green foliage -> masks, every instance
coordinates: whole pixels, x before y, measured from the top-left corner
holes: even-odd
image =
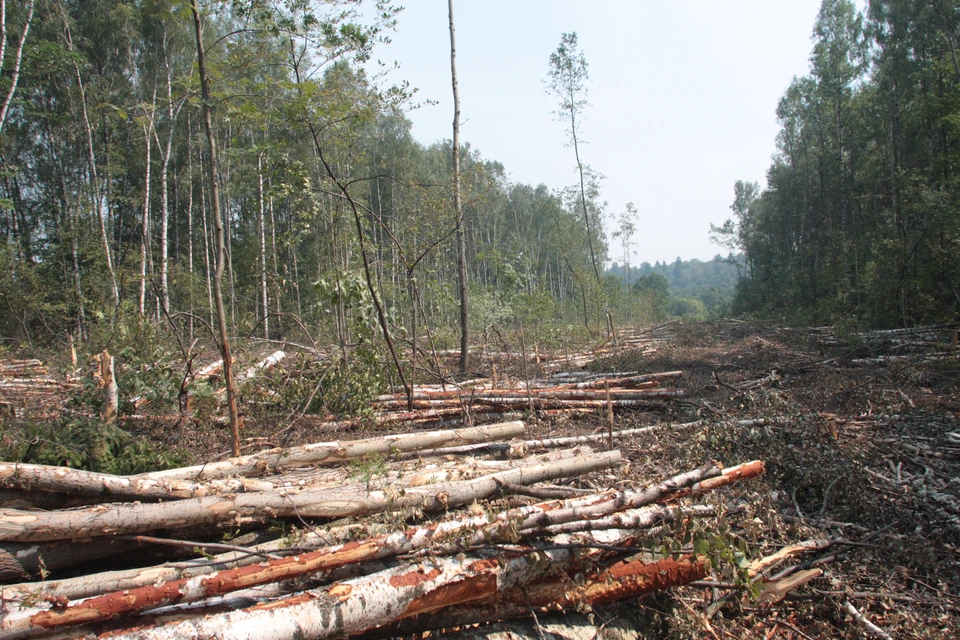
[[[383,353],[372,343],[365,341],[356,346],[349,362],[340,360],[325,371],[321,391],[320,400],[325,408],[332,413],[337,415],[358,416],[369,415],[372,411],[370,404],[375,397],[383,392],[386,383],[384,364],[386,360]]]
[[[669,284],[667,278],[662,274],[654,272],[640,276],[632,286],[634,296],[638,297],[641,307],[642,313],[649,322],[660,322],[666,319],[668,313],[669,297]]]
[[[181,466],[188,461],[182,453],[167,451],[111,425],[103,425],[98,420],[81,417],[73,417],[51,423],[29,424],[22,430],[12,425],[0,425],[0,459],[17,462],[63,466],[107,473],[125,475],[159,470]]]
[[[767,174],[767,188],[760,194],[738,181],[733,220],[711,230],[722,245],[745,253],[747,271],[737,290],[734,310],[788,318],[800,322],[838,322],[878,328],[955,320],[960,312],[960,264],[957,260],[960,204],[954,167],[959,159],[960,72],[954,51],[960,26],[960,14],[940,11],[939,6],[878,0],[870,3],[865,16],[848,0],[824,0],[815,25],[810,74],[794,80],[776,108],[781,127],[777,153]]]
[[[707,319],[707,310],[705,305],[699,300],[692,298],[677,298],[670,299],[669,310],[670,315],[681,318],[686,321],[701,321]]]

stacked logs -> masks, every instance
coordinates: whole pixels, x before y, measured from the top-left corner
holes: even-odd
[[[38,359],[7,359],[0,361],[0,415],[4,414],[13,417],[35,416],[38,411],[43,411],[48,405],[57,404],[62,398],[65,391],[72,391],[81,388],[80,383],[55,379],[49,376],[48,368]]]
[[[421,385],[414,389],[411,405],[404,393],[385,394],[375,398],[376,422],[383,423],[398,421],[423,421],[461,417],[465,413],[476,415],[491,413],[501,416],[508,411],[531,411],[556,413],[599,412],[605,409],[615,412],[625,409],[652,410],[662,408],[664,401],[685,398],[686,390],[671,384],[683,376],[682,370],[640,375],[636,372],[609,374],[557,375],[526,382],[520,381],[506,388],[493,379],[455,386]]]
[[[26,504],[43,496],[77,504],[73,509],[0,508],[0,572],[6,580],[29,571],[21,560],[35,550],[41,581],[0,586],[0,638],[54,637],[171,638],[238,637],[341,637],[376,631],[380,636],[530,615],[530,610],[570,608],[628,598],[701,579],[706,575],[705,559],[682,540],[694,520],[706,521],[727,509],[716,498],[698,504],[697,497],[763,471],[759,461],[724,469],[711,464],[636,488],[600,491],[541,485],[586,474],[613,479],[622,459],[617,451],[594,453],[585,447],[595,436],[522,441],[523,423],[515,422],[461,430],[424,432],[272,450],[203,466],[122,477],[52,467],[0,464],[0,486],[20,492]],[[144,559],[144,550],[162,544],[180,551],[180,562],[103,572],[94,561],[83,576],[60,578],[63,567],[51,567],[54,546],[99,547],[103,559],[125,545]],[[258,544],[192,542],[217,537],[224,532],[258,531]],[[665,556],[640,552],[671,537],[678,552]],[[265,541],[264,525],[286,521],[287,535]],[[206,556],[182,562],[182,555],[201,551]],[[539,502],[505,495],[538,496]],[[619,432],[614,437],[635,437],[637,433]]]

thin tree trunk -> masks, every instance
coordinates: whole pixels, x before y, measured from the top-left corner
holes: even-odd
[[[35,0],[29,0],[27,17],[24,23],[14,56],[12,68],[10,86],[0,108],[0,132],[1,132],[18,85],[23,52],[34,14]],[[7,32],[6,23],[6,0],[0,0],[0,70],[5,63]]]
[[[67,212],[70,227],[72,270],[75,292],[77,298],[78,310],[78,319],[80,334],[82,338],[86,339],[87,335],[85,320],[85,313],[81,280],[81,271],[80,266],[78,241],[77,236],[79,232],[76,217],[76,213],[74,208],[70,207]]]
[[[206,69],[201,20],[196,0],[191,0],[191,7],[193,15],[198,57],[198,70],[200,78],[203,102],[202,109],[209,150],[209,166],[212,214],[216,236],[216,269],[213,285],[219,331],[220,350],[223,361],[223,370],[227,393],[229,419],[232,435],[232,448],[234,457],[240,455],[240,430],[243,423],[238,410],[231,352],[229,343],[226,313],[224,306],[221,287],[224,265],[227,254],[224,238],[224,231],[220,208],[217,162],[217,152],[212,122],[210,89]]]
[[[161,302],[165,311],[169,312],[170,302],[168,281],[169,265],[169,250],[168,246],[169,224],[168,171],[172,152],[176,118],[181,107],[174,108],[172,96],[172,71],[170,61],[166,61],[167,70],[166,91],[168,123],[169,128],[165,148],[160,148],[160,141],[155,129],[154,137],[160,150],[163,155],[161,169],[161,251],[160,290],[162,298]]]
[[[460,107],[456,61],[455,30],[454,23],[453,0],[448,0],[449,25],[450,37],[452,87],[454,103],[453,140],[452,138],[454,202],[456,217],[457,268],[458,272],[458,291],[460,302],[460,326],[461,332],[459,366],[460,374],[466,374],[468,363],[469,323],[469,311],[467,281],[466,250],[464,228],[464,216],[461,203],[459,139]]]
[[[207,225],[208,210],[202,170],[200,180],[201,206],[201,215],[203,227],[204,241],[205,277],[208,301],[209,319],[211,327],[215,324],[214,316],[215,306],[213,300],[213,291],[212,286],[213,276],[213,272],[211,268],[211,253],[210,242],[211,234]]]
[[[143,200],[141,222],[140,273],[139,311],[141,316],[145,315],[146,288],[148,254],[152,252],[150,232],[150,203],[152,134],[154,130],[153,115],[152,110],[148,122],[143,128],[145,135],[145,171]],[[155,106],[156,97],[154,92],[153,106]]]
[[[274,294],[274,307],[278,315],[277,320],[277,327],[282,340],[283,331],[280,283],[277,260],[276,229],[276,222],[273,196],[271,195],[268,200],[269,204],[272,262],[273,280],[271,284]],[[272,190],[272,181],[268,176],[268,189]]]
[[[192,158],[193,154],[191,143],[192,139],[192,125],[188,117],[187,132],[188,189],[187,214],[187,235],[189,286],[187,303],[191,313],[188,319],[188,331],[190,343],[194,338],[194,322],[193,317],[194,295],[194,256],[193,237],[194,233],[193,226],[193,191],[194,187]]]
[[[87,159],[91,182],[91,196],[98,219],[102,242],[111,285],[111,292],[115,306],[119,306],[120,298],[116,276],[113,264],[107,229],[108,202],[106,185],[108,178],[103,179],[105,184],[101,185],[98,178],[93,140],[92,127],[89,120],[86,105],[86,95],[78,64],[74,63],[74,67],[80,93],[83,119],[87,145]]]
[[[269,305],[267,279],[266,241],[265,220],[266,210],[264,196],[264,186],[262,160],[263,153],[259,152],[257,156],[258,186],[259,221],[260,249],[260,275],[262,295],[263,325],[264,338],[269,339],[270,335],[269,330]]]

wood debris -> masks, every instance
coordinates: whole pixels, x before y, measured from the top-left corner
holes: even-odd
[[[288,638],[297,631],[307,637],[336,637],[411,623],[421,625],[448,618],[506,619],[530,608],[569,608],[627,598],[700,579],[705,575],[705,559],[689,553],[658,559],[642,553],[640,543],[668,522],[682,531],[692,519],[707,520],[717,515],[717,504],[694,504],[688,500],[763,471],[759,461],[724,470],[712,464],[636,489],[592,492],[515,507],[497,502],[504,489],[619,468],[619,451],[597,453],[569,448],[597,440],[589,437],[510,441],[524,432],[520,422],[461,430],[415,433],[270,451],[200,467],[124,477],[32,465],[0,466],[0,482],[10,489],[74,497],[108,489],[115,503],[63,510],[0,510],[0,565],[16,557],[16,544],[48,545],[89,540],[137,546],[157,539],[142,535],[162,531],[169,538],[191,541],[196,534],[214,535],[219,527],[254,529],[276,518],[306,526],[298,536],[234,549],[212,559],[59,579],[0,586],[5,608],[0,620],[1,638],[41,637],[67,629],[88,635],[137,638],[178,638],[256,632],[257,637]],[[316,521],[350,515],[363,518],[375,513],[392,511],[417,520],[432,512],[449,515],[378,533],[362,520],[339,534]],[[381,467],[384,483],[368,478],[318,490],[299,484],[295,478],[330,476],[352,459]],[[512,447],[515,457],[504,461],[482,459],[484,445]],[[460,470],[468,463],[485,472],[451,480],[435,475]],[[607,548],[637,549],[624,560]],[[207,483],[211,496],[195,497],[197,485]],[[413,463],[435,469],[411,474]],[[567,576],[583,575],[574,585]]]

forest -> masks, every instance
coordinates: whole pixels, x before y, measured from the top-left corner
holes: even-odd
[[[445,338],[458,323],[457,221],[451,177],[451,142],[423,145],[412,138],[404,110],[413,106],[409,88],[369,71],[371,51],[392,29],[397,9],[384,5],[362,15],[350,2],[315,13],[308,3],[211,3],[204,14],[208,73],[225,244],[224,295],[231,333],[280,338],[294,313],[323,337],[344,346],[375,323],[370,295],[374,291],[392,327],[410,333],[418,320]],[[191,337],[200,318],[215,325],[212,279],[217,268],[216,221],[211,218],[210,157],[204,130],[192,19],[185,4],[170,2],[37,2],[7,4],[8,48],[4,77],[2,219],[3,232],[0,330],[8,342],[60,343],[68,333],[82,339],[144,317],[160,321],[164,310],[188,326]],[[459,166],[472,325],[480,330],[498,321],[596,324],[605,291],[593,265],[603,265],[605,250],[597,191],[572,192],[510,182],[502,166],[464,145]],[[373,289],[364,283],[368,267]]]
[[[683,638],[960,638],[960,194],[960,7],[955,0],[823,0],[812,26],[809,68],[773,105],[780,133],[763,187],[754,175],[735,181],[726,221],[692,230],[720,248],[713,259],[656,260],[633,249],[656,234],[639,180],[637,204],[610,205],[588,141],[590,65],[575,30],[557,32],[556,49],[542,51],[542,84],[573,175],[570,185],[524,184],[502,163],[462,140],[454,0],[436,4],[448,23],[452,135],[431,144],[415,139],[412,115],[426,100],[377,54],[401,28],[402,7],[387,0],[0,0],[0,640],[71,638],[118,640],[389,638],[656,640]],[[708,166],[691,165],[682,185],[693,193]]]
[[[711,231],[718,244],[744,254],[749,274],[740,284],[733,309],[803,322],[840,322],[864,328],[888,328],[955,320],[960,309],[960,203],[957,186],[960,80],[957,46],[960,16],[954,3],[871,0],[862,14],[851,1],[825,0],[814,27],[809,74],[794,79],[776,107],[780,128],[775,155],[766,176],[766,188],[748,180],[736,182],[732,217]]]

